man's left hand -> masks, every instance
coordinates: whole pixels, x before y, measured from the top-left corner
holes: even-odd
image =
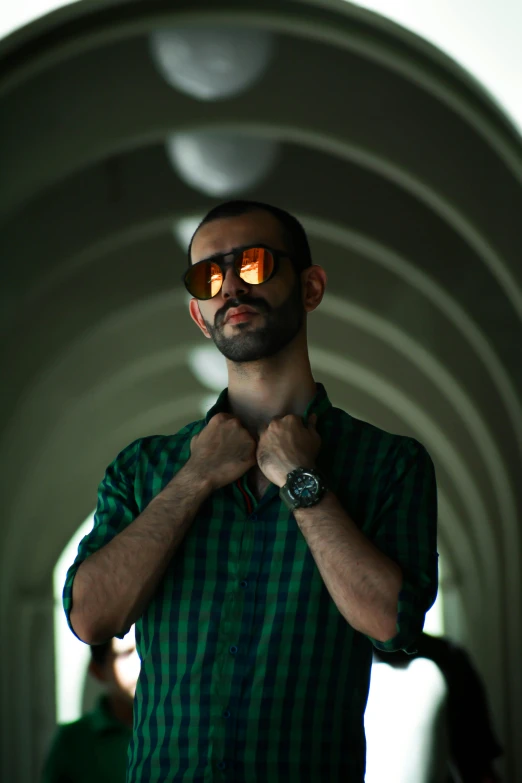
[[[268,480],[281,488],[286,482],[288,473],[298,467],[313,468],[321,446],[321,439],[316,429],[317,415],[311,414],[306,428],[300,416],[290,414],[283,417],[274,418],[265,430],[260,433],[256,456],[259,468]]]

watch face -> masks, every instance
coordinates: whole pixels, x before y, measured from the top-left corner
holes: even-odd
[[[319,487],[317,479],[313,475],[303,474],[305,475],[300,475],[296,478],[292,489],[296,496],[304,500],[315,498]]]

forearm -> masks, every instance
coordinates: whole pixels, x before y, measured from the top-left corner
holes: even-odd
[[[206,481],[196,476],[185,466],[149,504],[145,510],[125,529],[99,550],[88,557],[79,567],[73,582],[72,595],[71,624],[80,638],[90,644],[102,643],[131,625],[142,615],[166,570],[168,564],[181,543],[199,508],[211,490]]]
[[[398,597],[402,584],[403,575],[400,567],[376,547],[358,528],[345,511],[333,492],[328,492],[318,504],[308,509],[298,509],[294,511],[294,516],[309,546],[327,588],[338,609],[353,628],[380,641],[386,641],[396,635]]]

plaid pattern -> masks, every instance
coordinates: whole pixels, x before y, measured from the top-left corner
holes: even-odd
[[[363,783],[365,768],[366,745],[363,720],[369,688],[373,646],[384,651],[415,651],[415,641],[423,628],[425,614],[435,601],[438,586],[437,499],[434,466],[426,450],[416,439],[387,433],[332,406],[323,385],[317,382],[317,394],[302,417],[305,423],[315,411],[322,444],[317,466],[351,518],[379,549],[401,566],[404,578],[399,598],[396,636],[383,643],[354,630],[339,612],[324,583],[304,537],[273,483],[258,504],[243,478],[215,492],[203,503],[148,607],[136,625],[137,644],[142,663],[135,701],[134,730],[128,753],[127,783],[228,781],[242,783]],[[92,531],[81,541],[76,559],[68,571],[63,594],[64,609],[70,625],[72,583],[79,564],[130,524],[190,458],[190,438],[201,430],[217,412],[227,410],[226,388],[204,419],[191,423],[175,434],[140,438],[124,448],[107,468],[98,490],[98,503]]]

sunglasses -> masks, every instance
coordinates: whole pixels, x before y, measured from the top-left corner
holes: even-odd
[[[201,300],[207,300],[216,296],[222,287],[225,276],[225,258],[232,256],[232,262],[237,275],[249,285],[259,285],[271,279],[278,271],[280,258],[286,257],[292,260],[286,251],[279,251],[260,245],[250,247],[240,248],[229,253],[217,255],[192,265],[183,275],[182,280],[188,292],[194,297]]]

